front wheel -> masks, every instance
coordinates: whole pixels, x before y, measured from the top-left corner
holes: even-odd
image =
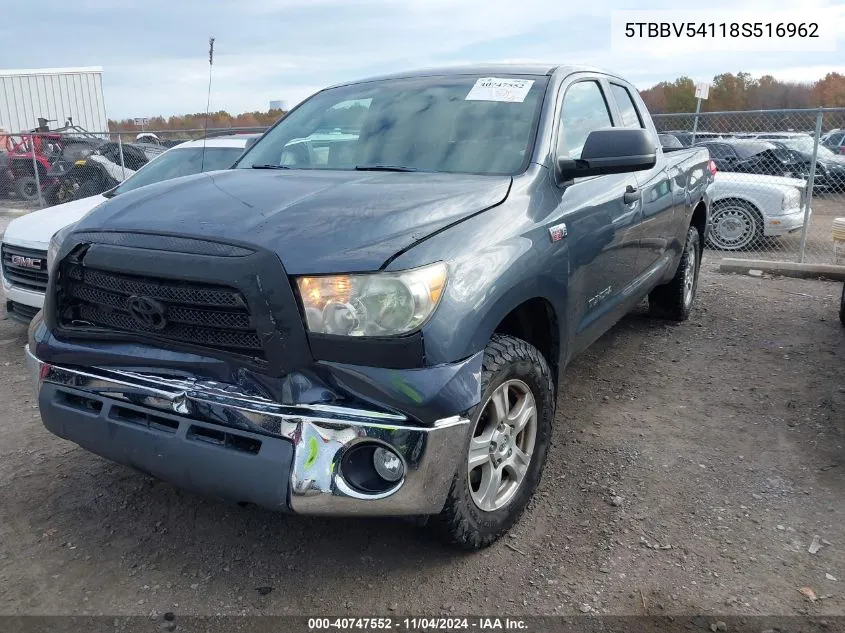
[[[728,251],[741,251],[759,244],[763,235],[762,219],[758,211],[750,204],[740,201],[728,201],[716,203],[712,217],[711,229],[707,241],[708,245],[716,249]]]
[[[538,350],[523,340],[511,336],[495,335],[485,349],[482,376],[482,399],[472,412],[469,431],[464,448],[444,509],[431,521],[431,525],[446,542],[465,550],[478,550],[490,545],[508,531],[520,517],[539,483],[549,447],[554,413],[554,388],[548,364]]]

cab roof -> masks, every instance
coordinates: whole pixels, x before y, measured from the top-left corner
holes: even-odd
[[[582,65],[569,65],[533,63],[500,63],[496,64],[478,64],[455,66],[433,67],[399,72],[375,76],[344,82],[331,86],[332,88],[336,87],[382,80],[420,77],[443,76],[475,75],[494,76],[498,74],[515,75],[551,76],[557,74],[564,76],[578,72],[591,72],[611,75],[615,74],[599,68]]]

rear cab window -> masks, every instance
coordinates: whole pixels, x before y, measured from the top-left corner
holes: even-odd
[[[623,127],[641,128],[645,128],[643,120],[629,91],[623,86],[611,82],[611,91],[620,113]]]

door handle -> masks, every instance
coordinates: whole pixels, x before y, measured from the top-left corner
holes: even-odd
[[[635,203],[641,199],[641,192],[635,187],[631,185],[628,185],[624,194],[623,195],[623,202],[627,205],[631,205]]]

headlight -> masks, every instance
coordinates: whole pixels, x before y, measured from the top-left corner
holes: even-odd
[[[792,189],[785,193],[782,200],[782,209],[784,210],[792,208],[799,206],[800,202],[800,191],[797,189]]]
[[[47,254],[47,270],[52,272],[54,261],[65,237],[72,231],[74,224],[71,224],[54,233],[49,243]]]
[[[296,279],[299,292],[305,312],[306,325],[310,332],[351,336],[396,336],[412,331],[424,323],[436,309],[446,283],[447,271],[445,264],[438,263],[424,267],[395,273],[383,273],[301,277]]]

